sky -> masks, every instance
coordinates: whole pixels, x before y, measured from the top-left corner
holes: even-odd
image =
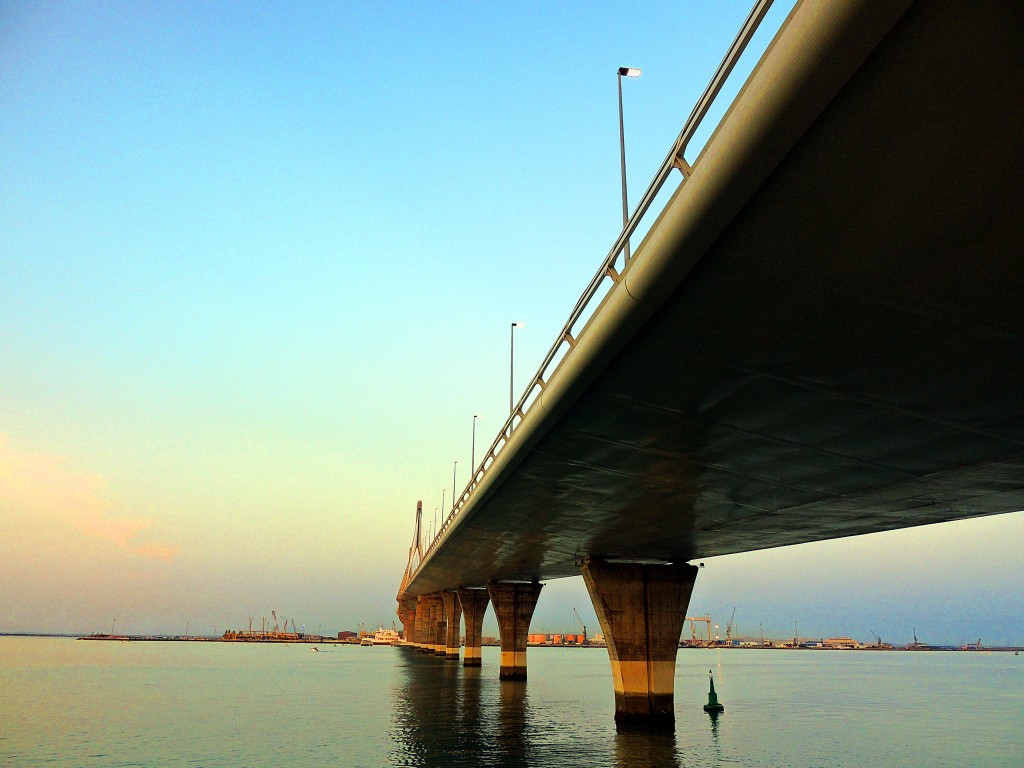
[[[475,413],[478,455],[500,429],[507,409],[510,322],[516,321],[516,392],[524,388],[621,229],[616,69],[639,66],[644,75],[623,83],[630,200],[646,188],[750,8],[748,2],[652,2],[629,8],[581,3],[428,3],[0,2],[0,632],[219,633],[276,614],[323,633],[391,623],[419,499],[429,520],[450,494],[453,466],[465,484]],[[1024,644],[1023,513],[706,560],[690,605],[724,627],[735,606],[737,633],[775,637],[844,635],[907,642]],[[593,633],[598,626],[581,578],[548,583],[534,617],[536,631],[575,630],[574,607]],[[792,4],[779,2],[688,155],[691,159]]]

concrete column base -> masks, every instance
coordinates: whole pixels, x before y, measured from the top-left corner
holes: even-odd
[[[463,662],[463,667],[480,667],[482,658],[481,647],[482,624],[489,599],[488,590],[480,589],[470,589],[460,588],[457,592],[458,599],[465,618],[466,629]]]
[[[435,653],[437,648],[437,624],[440,613],[439,605],[440,601],[436,593],[419,597],[422,608],[422,619],[418,624],[418,650],[423,653],[430,654]]]
[[[444,638],[445,644],[445,659],[458,661],[460,652],[460,632],[462,609],[456,592],[450,591],[442,593],[443,606],[444,612],[445,634]]]
[[[529,626],[542,586],[538,583],[512,583],[490,582],[488,586],[488,592],[493,605],[498,623],[501,643],[501,663],[499,677],[503,680],[527,680],[526,650]]]
[[[431,648],[434,654],[438,656],[445,656],[445,637],[446,629],[443,599],[440,593],[430,595],[432,608],[431,635]]]
[[[678,643],[698,568],[686,564],[654,565],[626,563],[612,563],[590,559],[581,569],[607,644],[612,670],[616,704],[615,719],[620,722],[667,723],[674,721],[674,677]]]
[[[425,641],[426,629],[428,621],[429,601],[423,596],[418,596],[415,609],[414,627],[412,641],[417,650],[422,650]]]
[[[404,641],[409,642],[413,639],[416,607],[417,602],[415,598],[402,598],[399,602],[397,614],[402,625],[402,636]]]

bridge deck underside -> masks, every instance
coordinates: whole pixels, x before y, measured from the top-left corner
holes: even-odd
[[[1024,509],[1024,203],[1021,171],[1024,167],[1024,56],[1017,32],[1024,27],[1020,10],[1011,3],[917,3],[897,24],[660,307],[472,516],[460,521],[415,576],[410,592],[483,584],[489,579],[536,579],[575,575],[584,556],[684,560]]]

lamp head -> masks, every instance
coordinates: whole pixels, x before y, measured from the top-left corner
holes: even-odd
[[[620,67],[618,70],[618,75],[626,77],[633,77],[633,78],[641,76],[642,70],[638,68]]]

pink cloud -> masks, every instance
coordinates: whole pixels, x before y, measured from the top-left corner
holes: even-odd
[[[125,550],[148,559],[168,561],[178,552],[172,545],[139,541],[140,534],[152,525],[152,520],[142,517],[122,518],[111,516],[114,505],[105,493],[105,482],[102,477],[79,471],[69,457],[24,452],[10,447],[8,435],[0,434],[0,509],[26,509],[43,516],[52,523],[61,524],[87,535],[108,541]]]

